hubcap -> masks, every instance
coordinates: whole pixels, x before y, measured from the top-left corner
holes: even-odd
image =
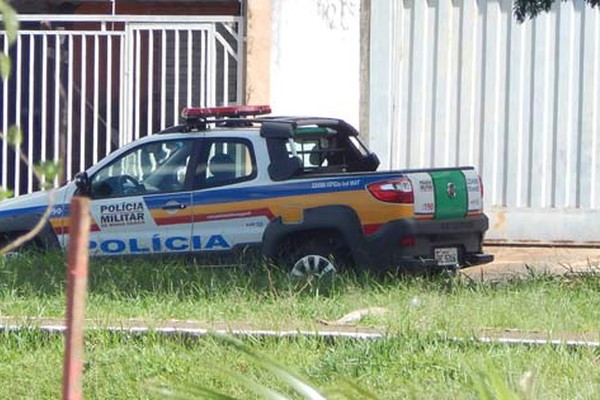
[[[319,278],[327,274],[336,272],[336,268],[332,262],[326,258],[320,255],[306,255],[297,261],[294,265],[290,273],[292,276],[301,277],[313,275]]]

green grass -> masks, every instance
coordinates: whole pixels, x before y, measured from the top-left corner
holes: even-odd
[[[292,368],[326,393],[341,385],[346,380],[351,380],[381,399],[413,398],[418,399],[475,399],[473,378],[479,372],[490,368],[502,375],[510,388],[518,388],[521,377],[530,370],[534,375],[534,399],[593,399],[600,389],[598,351],[590,349],[571,349],[564,347],[515,347],[449,342],[437,336],[418,336],[410,335],[375,341],[328,340],[308,338],[251,340],[246,341],[252,349]],[[152,383],[189,387],[201,385],[244,399],[252,397],[246,388],[228,375],[227,371],[237,373],[289,393],[289,389],[267,372],[258,368],[238,352],[211,338],[195,339],[176,337],[114,335],[105,333],[88,333],[86,341],[84,388],[85,398],[153,398],[147,387]],[[0,382],[0,398],[58,398],[60,394],[62,337],[46,335],[37,331],[0,334]]]
[[[249,271],[238,269],[202,269],[184,261],[162,260],[92,260],[89,275],[89,296],[87,302],[87,317],[110,323],[124,318],[196,320],[210,322],[250,322],[266,328],[311,327],[318,320],[335,320],[354,310],[369,307],[385,307],[390,311],[386,316],[367,317],[363,323],[382,327],[391,332],[413,331],[434,333],[442,331],[457,335],[481,328],[508,328],[549,332],[572,331],[597,332],[600,318],[600,277],[591,275],[568,279],[539,275],[500,284],[461,281],[455,282],[439,279],[358,276],[342,274],[324,282],[309,282],[290,278],[281,271],[268,271],[263,265]],[[30,256],[0,261],[0,315],[23,317],[62,317],[64,313],[65,268],[62,253],[43,257]]]
[[[473,377],[488,367],[497,372],[510,387],[517,388],[524,373],[534,372],[535,398],[594,398],[600,391],[599,375],[600,351],[587,348],[508,346],[448,341],[447,336],[468,336],[482,328],[535,330],[545,332],[599,332],[600,308],[600,276],[591,275],[566,278],[536,275],[503,283],[482,283],[460,280],[360,276],[341,274],[330,280],[312,282],[293,280],[282,271],[271,271],[261,266],[253,270],[205,270],[185,261],[163,260],[105,260],[92,260],[90,268],[87,316],[110,325],[125,318],[153,320],[180,319],[224,323],[242,322],[260,328],[312,328],[319,319],[334,320],[353,310],[369,307],[386,307],[388,315],[366,317],[360,324],[380,327],[390,333],[389,338],[378,341],[330,340],[311,338],[246,340],[250,347],[294,369],[321,388],[334,388],[347,378],[384,399],[477,398]],[[147,388],[148,382],[166,382],[170,385],[204,385],[243,398],[251,398],[244,387],[218,369],[235,371],[285,389],[275,378],[252,364],[239,353],[210,338],[195,339],[147,335],[143,336],[88,332],[86,338],[85,394],[87,398],[153,398]],[[63,338],[34,331],[0,333],[0,398],[59,398]],[[65,268],[62,253],[44,256],[34,256],[0,259],[0,316],[33,317],[62,317],[64,313]]]

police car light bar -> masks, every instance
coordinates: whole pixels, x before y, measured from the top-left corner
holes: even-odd
[[[250,116],[262,115],[271,113],[271,107],[268,105],[243,105],[241,106],[213,107],[209,108],[196,108],[198,107],[184,108],[182,111],[182,118],[186,120],[195,119],[218,118],[236,118]]]

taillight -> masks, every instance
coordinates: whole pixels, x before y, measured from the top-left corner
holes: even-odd
[[[482,180],[480,175],[478,175],[479,184],[479,188],[480,194],[481,199],[483,199],[484,193],[484,189]]]
[[[373,183],[367,186],[370,193],[377,199],[384,202],[407,204],[412,204],[414,201],[414,197],[412,185],[408,178],[400,178],[396,179],[392,179],[380,182]]]

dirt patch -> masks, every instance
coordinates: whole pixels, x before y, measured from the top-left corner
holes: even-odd
[[[461,274],[471,279],[485,281],[498,280],[530,275],[534,273],[546,273],[557,275],[588,273],[600,273],[600,248],[554,247],[527,247],[505,246],[487,246],[484,251],[495,256],[494,262],[488,264],[462,269]]]

